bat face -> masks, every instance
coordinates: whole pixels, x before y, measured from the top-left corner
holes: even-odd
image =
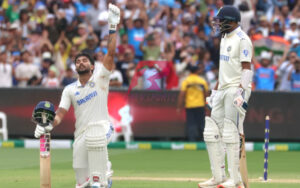
[[[245,139],[244,135],[241,135],[241,140],[240,157],[240,171],[243,183],[245,187],[245,188],[249,188],[248,178],[247,163],[246,158],[245,143]]]
[[[50,146],[50,133],[45,133],[47,134],[41,135],[40,140],[40,188],[51,188],[51,165]]]

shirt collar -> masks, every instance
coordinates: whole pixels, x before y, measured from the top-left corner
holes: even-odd
[[[226,37],[231,37],[232,36],[241,30],[240,26],[238,26],[238,27],[234,29],[234,30],[229,33],[226,34]]]
[[[78,77],[76,84],[76,85],[79,89],[80,87],[82,88],[86,85],[82,85],[80,81],[79,82],[79,78]],[[91,82],[92,78],[93,80],[93,75],[92,75],[86,84],[89,84],[87,83]]]

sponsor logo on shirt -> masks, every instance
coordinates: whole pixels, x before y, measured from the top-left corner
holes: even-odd
[[[270,75],[267,73],[260,73],[259,76],[261,78],[270,78]]]
[[[222,55],[221,53],[220,58],[220,60],[227,61],[228,62],[230,58],[228,57],[230,56]]]
[[[76,101],[78,105],[84,104],[85,103],[89,101],[94,98],[94,97],[98,95],[97,92],[98,91],[95,91],[87,95],[83,98]]]

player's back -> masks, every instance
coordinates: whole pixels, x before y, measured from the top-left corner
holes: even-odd
[[[224,35],[221,40],[220,49],[220,56],[219,79],[219,85],[218,89],[224,89],[230,87],[239,87],[240,83],[242,71],[242,62],[251,62],[252,56],[252,44],[250,39],[247,34],[239,27],[230,33]],[[248,86],[251,87],[251,85]]]

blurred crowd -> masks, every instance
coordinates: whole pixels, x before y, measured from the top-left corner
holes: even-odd
[[[119,25],[115,64],[110,83],[111,87],[128,87],[134,75],[140,61],[164,61],[171,62],[179,83],[171,89],[178,89],[181,82],[190,74],[190,67],[197,66],[201,67],[201,75],[207,80],[209,87],[213,88],[218,78],[220,35],[214,32],[212,26],[213,17],[217,14],[219,8],[226,4],[232,4],[240,9],[242,18],[241,23],[242,29],[248,33],[250,37],[260,35],[264,37],[273,36],[278,36],[289,42],[280,58],[274,58],[274,52],[270,50],[265,50],[255,56],[253,63],[254,77],[254,90],[272,90],[300,91],[300,64],[299,60],[300,52],[300,0],[147,0],[0,0],[0,87],[26,87],[31,86],[52,88],[63,87],[75,81],[77,77],[73,61],[76,54],[82,51],[89,53],[95,58],[96,68],[100,65],[107,50],[108,28],[107,19],[108,15],[107,8],[108,3],[114,3],[121,8],[121,21]],[[146,68],[160,70],[154,64],[153,68],[149,66]],[[160,89],[166,89],[162,85]]]

